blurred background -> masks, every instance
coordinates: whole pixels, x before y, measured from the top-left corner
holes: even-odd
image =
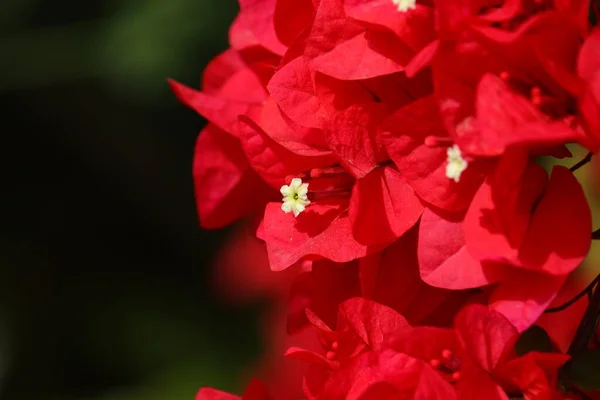
[[[165,83],[168,76],[197,87],[202,69],[211,58],[227,47],[227,30],[237,11],[236,0],[1,0],[0,5],[0,111],[1,118],[0,265],[0,398],[8,400],[83,400],[192,399],[200,386],[209,385],[237,392],[240,371],[259,354],[258,304],[226,305],[210,287],[210,266],[227,232],[202,232],[198,227],[191,176],[191,167],[195,138],[205,121],[177,102]]]

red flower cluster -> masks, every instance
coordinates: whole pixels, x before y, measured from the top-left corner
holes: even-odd
[[[230,31],[231,48],[214,59],[204,71],[201,92],[171,81],[170,85],[179,99],[209,121],[197,140],[193,171],[200,222],[204,228],[220,228],[246,216],[256,222],[256,235],[265,242],[270,268],[277,272],[299,264],[290,294],[287,329],[290,334],[313,327],[320,338],[322,349],[290,348],[285,355],[308,363],[302,390],[308,399],[565,399],[570,387],[557,383],[558,370],[565,363],[587,300],[554,314],[542,314],[578,293],[573,273],[588,254],[592,237],[591,209],[572,170],[557,165],[549,174],[535,161],[541,156],[563,158],[572,156],[565,143],[577,143],[593,154],[600,148],[600,30],[589,22],[597,17],[589,0],[240,0],[241,10]],[[553,343],[550,352],[530,351],[519,355],[514,347],[522,334],[535,324],[544,328]],[[246,400],[270,398],[265,388],[255,380],[242,398]],[[196,399],[233,399],[238,397],[203,388]]]

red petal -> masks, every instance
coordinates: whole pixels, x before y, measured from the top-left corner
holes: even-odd
[[[511,270],[500,264],[482,263],[474,259],[467,250],[462,232],[462,220],[459,215],[443,217],[426,208],[420,222],[418,249],[420,272],[424,281],[433,286],[451,289],[462,289],[485,286],[505,279],[510,276]]]
[[[592,228],[591,211],[580,184],[574,176],[566,167],[556,166],[553,170],[546,192],[534,211],[531,221],[530,226],[519,254],[520,261],[523,266],[535,270],[540,270],[550,274],[560,275],[567,274],[576,268],[584,260],[591,246],[591,234]]]
[[[311,30],[305,53],[310,62],[311,67],[318,71],[339,79],[365,79],[401,71],[413,55],[411,50],[392,33],[384,32],[372,32],[354,22],[345,16],[341,0],[322,0],[319,5],[313,26]]]
[[[397,332],[390,339],[390,348],[417,358],[429,361],[435,359],[440,360],[443,350],[449,350],[455,355],[462,355],[462,349],[457,337],[456,332],[452,329],[423,326],[418,326],[409,330],[405,329]]]
[[[253,379],[248,385],[242,397],[242,400],[270,400],[272,399],[268,392],[266,388],[259,380]]]
[[[511,91],[504,82],[497,76],[487,73],[481,79],[477,89],[476,99],[477,119],[475,125],[475,130],[466,135],[462,136],[458,132],[456,139],[461,149],[468,153],[489,156],[501,155],[510,145],[517,144],[551,145],[574,141],[578,138],[577,132],[562,122],[546,122],[546,117],[527,99]]]
[[[330,368],[332,367],[332,363],[328,359],[321,355],[307,350],[295,347],[290,347],[284,354],[285,357],[293,358],[299,360],[308,362],[312,364],[315,364]]]
[[[241,400],[242,398],[238,396],[227,393],[216,389],[210,388],[203,388],[196,394],[195,400]]]
[[[364,177],[382,161],[388,158],[383,144],[378,140],[377,131],[377,126],[387,113],[387,106],[375,103],[369,104],[356,104],[337,114],[332,122],[325,131],[330,147],[339,157],[344,168],[357,178]]]
[[[460,399],[475,399],[498,400],[509,400],[509,398],[499,384],[493,380],[489,373],[483,369],[472,360],[467,358],[462,361],[461,371],[461,376],[456,385],[457,397]]]
[[[360,295],[358,276],[358,262],[354,262],[343,264],[337,264],[327,260],[314,261],[311,273],[312,283],[312,289],[310,306],[310,310],[315,313],[319,318],[329,326],[335,327],[338,316],[339,305],[349,298]]]
[[[238,52],[232,49],[228,49],[211,60],[203,72],[202,85],[202,90],[208,94],[213,95],[218,94],[221,88],[232,75],[246,67],[243,59]]]
[[[168,80],[171,89],[182,103],[194,110],[221,129],[235,136],[239,136],[238,129],[238,116],[256,113],[258,110],[259,103],[253,103],[230,100],[215,96],[208,95],[190,88],[172,80]]]
[[[433,11],[432,7],[420,5],[416,5],[416,9],[405,12],[399,12],[396,5],[391,0],[346,0],[344,3],[346,14],[351,18],[371,24],[383,26],[393,32],[414,51],[419,51],[435,38]]]
[[[466,353],[483,369],[490,372],[508,355],[507,352],[518,338],[518,332],[512,324],[500,313],[488,307],[480,305],[474,304],[466,307],[458,314],[455,320],[455,328],[461,341]]]
[[[194,183],[198,212],[202,227],[209,229],[219,228],[228,225],[251,211],[261,206],[260,202],[265,202],[274,194],[249,167],[238,140],[218,129],[212,125],[208,125],[199,136],[196,145],[193,169]],[[238,199],[247,197],[247,193],[257,193],[241,203]]]
[[[289,184],[284,180],[290,175],[297,175],[314,168],[330,165],[334,163],[334,158],[326,153],[318,152],[316,156],[302,156],[292,152],[268,136],[268,134],[252,120],[240,115],[240,128],[238,128],[242,137],[242,145],[249,161],[254,170],[268,183],[273,187],[278,189],[284,184]]]
[[[238,18],[242,18],[245,22],[244,25],[249,27],[249,29],[260,44],[262,46],[276,54],[281,55],[285,53],[286,47],[279,40],[276,36],[273,18],[275,11],[276,0],[240,0],[240,13]]]
[[[295,39],[306,29],[312,24],[316,11],[312,1],[310,0],[277,0],[276,3],[274,18],[274,26],[278,37],[285,45],[290,46]]]
[[[580,50],[577,65],[577,70],[579,75],[588,82],[593,80],[600,70],[600,28],[595,28],[586,39]]]
[[[325,115],[315,91],[314,77],[314,73],[309,70],[304,57],[300,56],[289,62],[277,71],[268,84],[268,89],[271,94],[276,100],[286,115],[296,122],[304,126],[316,128],[321,128]]]
[[[426,400],[431,399],[444,399],[451,400],[456,399],[454,390],[439,374],[422,361],[404,354],[387,349],[381,352],[368,352],[354,359],[352,363],[344,368],[334,372],[325,387],[318,400],[374,400],[373,395],[382,393],[381,387],[370,392],[373,386],[383,384],[387,386],[391,385],[395,389],[393,397],[386,397],[381,400],[406,399]],[[390,390],[386,389],[384,393],[390,395]]]
[[[435,40],[430,43],[414,56],[406,67],[405,71],[408,77],[414,77],[419,72],[430,64],[438,49],[439,41]]]
[[[508,152],[498,166],[494,177],[482,185],[474,198],[464,220],[464,228],[466,245],[470,253],[475,259],[510,263],[514,265],[522,265],[518,259],[518,253],[530,224],[532,209],[543,191],[547,176],[543,169],[529,161],[527,156],[523,160],[511,157]]]
[[[400,330],[410,329],[410,326],[404,317],[397,312],[390,308],[366,299],[360,298],[353,298],[346,301],[339,306],[338,321],[337,331],[342,335],[346,335],[351,332],[361,338],[364,343],[368,345],[371,350],[378,350],[384,346],[391,337]]]
[[[376,169],[362,179],[358,179],[353,188],[349,212],[356,240],[365,244],[389,244],[402,235],[415,225],[423,211],[423,207],[411,188],[404,180],[398,171],[390,167],[384,167]]]
[[[318,156],[332,154],[324,137],[323,133],[320,129],[308,128],[299,125],[284,115],[273,97],[269,97],[263,105],[260,119],[261,123],[260,125],[271,138],[292,152],[304,156]]]
[[[535,325],[542,327],[548,334],[557,348],[561,351],[566,353],[574,336],[588,304],[587,296],[583,296],[577,301],[561,311],[541,314]],[[590,280],[588,277],[586,280],[585,274],[582,269],[577,269],[574,273],[570,274],[566,282],[548,308],[559,307],[571,300],[586,287]]]
[[[281,203],[269,203],[266,208],[264,228],[271,269],[276,270],[283,270],[305,256],[311,256],[319,258],[326,258],[336,262],[346,262],[365,256],[370,253],[380,250],[381,247],[363,245],[355,241],[352,235],[351,223],[347,213],[347,202],[341,201],[322,202],[310,204],[306,211],[296,218],[291,214],[285,214],[281,209]]]
[[[489,299],[489,305],[502,314],[521,332],[529,328],[539,317],[552,301],[563,284],[565,280],[566,276],[558,277],[524,271],[520,271],[520,274],[511,280],[508,280],[496,288]]]
[[[482,169],[475,163],[469,166],[458,183],[448,178],[445,171],[447,156],[445,148],[433,148],[425,145],[425,137],[430,136],[447,136],[439,116],[437,103],[431,96],[413,102],[397,111],[382,124],[384,142],[390,156],[398,168],[403,177],[413,188],[420,198],[437,207],[451,211],[458,211],[466,208],[483,180]]]

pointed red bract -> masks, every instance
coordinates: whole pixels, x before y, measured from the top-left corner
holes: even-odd
[[[259,208],[270,198],[275,197],[275,193],[269,189],[250,168],[238,140],[212,125],[208,125],[199,136],[197,141],[193,168],[194,184],[199,217],[202,227],[209,229],[220,228],[233,222],[250,212]],[[238,200],[245,196],[249,193],[255,193],[243,202]]]
[[[402,235],[415,225],[423,211],[423,207],[413,190],[404,180],[401,174],[392,167],[384,167],[376,169],[363,178],[358,180],[353,189],[349,211],[349,215],[352,222],[356,240],[367,245],[380,244],[389,244]]]
[[[347,212],[348,202],[343,201],[335,201],[315,203],[297,218],[290,214],[283,213],[281,209],[281,203],[269,203],[266,208],[264,225],[265,235],[271,268],[276,271],[284,269],[306,256],[314,258],[326,258],[333,261],[340,262],[350,261],[365,256],[370,253],[380,250],[382,246],[367,246],[359,243],[353,238],[351,222]]]
[[[338,156],[343,167],[356,178],[362,178],[388,158],[386,151],[377,134],[377,126],[387,113],[387,107],[374,103],[366,105],[354,105],[337,114],[325,130],[330,147]]]

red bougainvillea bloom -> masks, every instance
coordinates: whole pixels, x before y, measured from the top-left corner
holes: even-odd
[[[277,302],[279,333],[283,333],[283,314],[287,316],[287,331],[299,344],[286,351],[287,361],[303,360],[307,368],[301,382],[271,381],[275,375],[259,375],[276,397],[296,396],[300,387],[308,399],[524,399],[549,400],[566,398],[557,388],[557,369],[589,343],[582,326],[598,320],[577,269],[589,254],[593,231],[590,206],[574,173],[600,149],[600,28],[592,26],[598,16],[588,0],[434,0],[240,0],[240,12],[230,30],[230,48],[212,61],[205,71],[200,92],[171,81],[176,97],[209,121],[198,139],[194,159],[194,181],[201,226],[216,229],[245,217],[260,241],[240,242],[221,262],[230,267],[223,286],[246,287],[239,294],[270,293]],[[521,352],[514,343],[534,324],[545,331],[558,353]],[[557,165],[546,173],[538,157],[572,158],[570,143],[581,145],[590,155],[570,169]],[[273,281],[245,265],[244,257],[255,254],[274,271],[288,270]],[[242,399],[269,399],[261,384],[253,382]],[[197,400],[239,398],[211,389],[202,389]],[[269,324],[269,337],[280,351],[285,342]],[[317,330],[318,347],[303,338],[311,329]]]
[[[286,356],[309,362],[310,368],[305,376],[304,388],[307,398],[330,399],[367,399],[379,394],[384,399],[398,398],[400,394],[407,398],[451,398],[452,388],[432,370],[427,363],[404,354],[393,351],[387,347],[387,342],[400,331],[410,328],[407,321],[398,313],[389,308],[361,298],[354,298],[342,303],[339,308],[337,327],[334,331],[326,325],[311,312],[307,311],[308,318],[318,331],[324,348],[324,355],[293,347],[287,351]]]
[[[459,399],[481,398],[503,400],[508,398],[507,394],[529,398],[550,398],[548,394],[557,392],[551,384],[556,379],[557,369],[569,359],[568,355],[556,353],[543,353],[531,352],[521,357],[517,356],[514,349],[518,334],[514,326],[499,313],[487,307],[479,305],[470,305],[461,310],[456,317],[453,330],[424,327],[418,327],[402,331],[390,345],[393,349],[427,361],[447,380],[454,384]]]

